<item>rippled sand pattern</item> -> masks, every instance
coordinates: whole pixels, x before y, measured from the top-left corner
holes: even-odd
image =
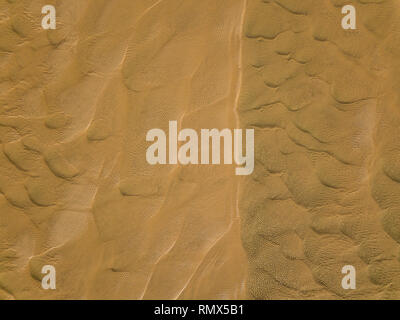
[[[242,235],[250,265],[248,284],[250,296],[259,299],[271,298],[286,299],[328,299],[355,298],[378,299],[400,299],[400,151],[399,136],[400,120],[399,105],[400,81],[400,5],[398,1],[359,0],[353,2],[357,10],[357,30],[343,30],[341,26],[341,7],[352,1],[302,0],[249,0],[246,9],[243,46],[243,77],[239,112],[242,125],[256,129],[256,171],[247,181],[241,200],[240,210],[243,220]],[[345,290],[341,287],[342,267],[349,264],[357,269],[357,290]]]
[[[70,0],[0,0],[0,299],[400,299],[400,5],[398,0]],[[250,177],[237,177],[233,165],[149,165],[146,160],[146,132],[156,127],[168,132],[168,121],[177,120],[179,129],[226,128],[255,128],[255,170]],[[357,30],[343,30],[341,7],[351,3],[357,8]],[[43,30],[41,8],[48,3],[57,9],[57,30]],[[341,285],[343,265],[353,265],[357,272],[357,290],[344,290]],[[42,290],[42,266],[53,265],[57,271],[57,290]]]
[[[197,298],[234,299],[246,297],[245,281],[247,262],[240,238],[237,204],[237,185],[232,168],[225,166],[150,166],[146,161],[146,132],[153,128],[168,129],[168,120],[177,120],[180,128],[215,128],[235,127],[238,120],[234,111],[237,98],[240,33],[244,9],[243,1],[129,0],[4,1],[0,1],[0,62],[1,66],[0,103],[0,136],[2,148],[0,161],[0,298],[55,298],[156,299]],[[46,31],[41,28],[41,7],[46,4],[55,4],[57,11],[57,29]],[[57,271],[57,289],[46,291],[41,288],[41,267],[48,264],[54,265]]]

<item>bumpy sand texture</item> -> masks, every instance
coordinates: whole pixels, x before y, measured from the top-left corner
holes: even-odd
[[[243,0],[45,0],[0,0],[0,271],[0,299],[158,299],[205,299],[276,298],[281,299],[400,298],[400,110],[400,5],[398,0]],[[145,159],[147,131],[156,127],[167,131],[169,120],[177,120],[180,128],[254,128],[256,167],[252,176],[241,179],[234,175],[234,166],[149,166]],[[357,31],[341,29],[341,6],[352,3],[357,9]],[[52,3],[57,8],[57,30],[41,30],[41,7]],[[41,289],[41,268],[49,263],[57,269],[57,290]],[[349,263],[357,268],[357,290],[343,290],[341,268]]]
[[[1,54],[0,135],[2,150],[0,157],[0,298],[55,298],[156,299],[195,298],[236,299],[246,297],[245,279],[247,271],[247,260],[240,240],[237,185],[232,166],[149,166],[146,161],[146,132],[153,128],[168,129],[168,120],[178,120],[180,128],[215,128],[236,127],[238,121],[234,109],[238,99],[240,38],[244,8],[243,1],[123,0],[13,1],[1,1],[0,50]],[[41,7],[46,4],[54,4],[57,10],[57,29],[46,31],[41,28]],[[57,272],[57,289],[46,291],[41,288],[41,267],[48,264],[55,265]]]
[[[256,168],[241,197],[242,233],[250,264],[248,284],[250,295],[255,298],[320,298],[325,299],[348,298],[400,298],[400,146],[399,141],[400,115],[399,111],[400,73],[400,3],[396,0],[329,1],[325,0],[250,0],[246,8],[243,50],[243,85],[240,98],[240,117],[242,125],[256,128]],[[351,3],[357,8],[357,30],[342,30],[341,25],[341,6]],[[355,266],[357,271],[357,290],[343,290],[341,286],[341,268],[348,264]]]

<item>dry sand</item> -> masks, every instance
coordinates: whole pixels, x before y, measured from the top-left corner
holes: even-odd
[[[398,0],[115,0],[0,0],[0,245],[0,299],[325,299],[362,298],[369,299],[400,298],[400,5]],[[232,165],[149,165],[146,161],[146,132],[154,127],[168,131],[169,120],[177,120],[179,128],[255,128],[255,170],[250,177],[237,177]],[[341,6],[352,3],[357,9],[357,30],[341,29]],[[57,30],[41,29],[41,8],[48,3],[57,8]],[[341,268],[349,263],[357,269],[357,290],[343,290]],[[57,269],[57,290],[42,290],[42,266],[50,264]]]
[[[250,266],[248,282],[249,293],[253,298],[328,299],[355,298],[375,299],[400,298],[400,147],[399,142],[400,114],[399,110],[400,38],[400,4],[397,0],[323,1],[276,0],[272,1],[249,1],[246,11],[243,45],[244,66],[239,113],[242,125],[256,127],[256,168],[241,197],[242,235]],[[352,2],[357,10],[357,30],[343,30],[341,26],[341,7]],[[349,263],[357,269],[357,290],[343,290],[341,268]]]

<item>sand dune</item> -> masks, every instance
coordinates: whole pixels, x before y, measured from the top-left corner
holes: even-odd
[[[149,166],[144,155],[148,144],[144,138],[150,128],[166,128],[169,120],[177,120],[180,128],[218,128],[235,127],[238,120],[234,111],[239,80],[239,48],[244,5],[242,1],[98,1],[53,1],[57,8],[57,30],[43,31],[40,26],[42,3],[37,1],[3,2],[2,6],[9,20],[3,22],[2,31],[8,38],[2,37],[2,113],[0,119],[3,150],[1,157],[1,240],[3,261],[0,274],[1,295],[5,298],[101,298],[112,299],[245,298],[246,257],[240,241],[239,216],[237,209],[237,181],[230,166],[189,167],[175,166]],[[53,264],[57,271],[57,291],[44,291],[40,286],[41,269],[44,264]]]
[[[400,299],[400,217],[400,164],[398,154],[400,43],[400,6],[397,0],[324,1],[320,0],[70,0],[66,1],[0,0],[0,198],[0,299]],[[150,165],[146,160],[146,132],[156,127],[168,132],[169,121],[177,121],[179,128],[255,129],[255,170],[249,177],[235,176],[235,165]],[[351,3],[357,8],[357,30],[342,30],[341,6]],[[57,29],[43,31],[41,7],[49,3],[57,9]],[[41,285],[43,265],[53,265],[57,271],[57,290],[44,290]],[[357,290],[344,290],[341,285],[343,265],[353,265],[357,271]]]
[[[244,71],[239,113],[242,125],[256,128],[256,169],[241,197],[242,234],[250,265],[248,284],[250,295],[255,298],[348,299],[353,298],[376,299],[400,298],[398,199],[396,174],[397,162],[396,133],[398,125],[398,74],[399,26],[398,19],[400,7],[397,1],[352,1],[357,9],[358,25],[357,30],[346,31],[341,28],[341,7],[349,1],[275,1],[248,1],[244,33]],[[357,271],[357,290],[343,290],[341,269],[344,265],[353,265]]]

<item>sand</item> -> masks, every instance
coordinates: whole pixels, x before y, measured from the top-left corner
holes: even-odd
[[[256,127],[256,168],[241,197],[242,235],[250,266],[248,282],[249,294],[256,299],[400,299],[399,203],[400,197],[398,130],[399,126],[399,94],[400,6],[398,1],[303,1],[277,0],[273,1],[249,1],[246,10],[243,45],[244,68],[239,112],[242,125]],[[343,30],[341,26],[341,7],[351,2],[357,9],[357,30]],[[357,290],[343,290],[341,268],[346,265],[353,265],[357,272]]]
[[[67,0],[0,0],[0,272],[0,299],[382,299],[400,299],[400,180],[399,143],[400,5],[397,0],[217,0]],[[168,131],[168,122],[177,120],[179,128],[255,129],[255,171],[248,177],[235,176],[235,165],[150,165],[146,160],[146,133],[155,127]],[[341,29],[341,7],[351,3],[357,8],[357,30]],[[57,29],[43,31],[41,8],[49,3],[57,9]],[[357,290],[344,290],[341,285],[343,265],[353,265],[357,271]],[[56,290],[42,289],[42,266],[53,265],[57,271]]]

